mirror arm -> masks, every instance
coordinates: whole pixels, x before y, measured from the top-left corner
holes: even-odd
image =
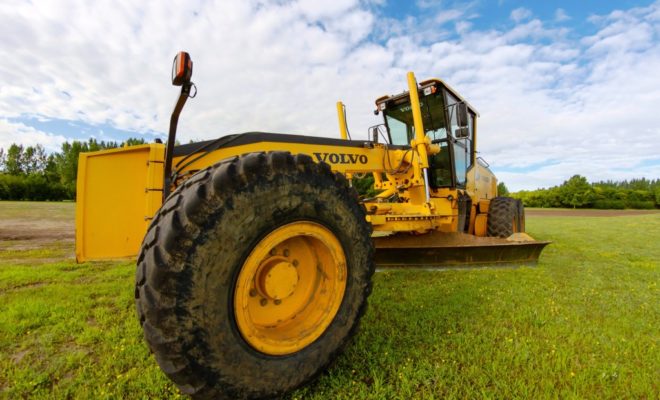
[[[176,134],[179,116],[187,100],[190,96],[190,94],[193,83],[190,81],[183,83],[180,94],[170,118],[169,132],[165,156],[164,171],[163,194],[163,204],[169,195],[172,182],[171,172],[174,146],[175,146]]]

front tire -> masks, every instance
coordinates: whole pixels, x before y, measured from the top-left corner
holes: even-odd
[[[487,224],[487,236],[494,237],[506,238],[515,233],[524,231],[524,210],[521,201],[508,197],[495,197],[490,201]]]
[[[282,152],[250,154],[221,162],[193,176],[172,194],[155,217],[146,235],[138,261],[136,284],[136,305],[146,340],[162,370],[184,392],[199,398],[261,398],[278,396],[310,381],[336,357],[354,334],[365,308],[374,269],[370,226],[366,221],[364,209],[343,176],[331,172],[327,164],[315,164],[310,157]]]

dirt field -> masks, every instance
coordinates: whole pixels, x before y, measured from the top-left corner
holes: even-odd
[[[75,203],[38,202],[30,203],[30,207],[26,208],[23,202],[2,202],[0,209],[0,249],[7,250],[30,250],[57,243],[73,248],[75,228]],[[660,210],[604,210],[582,209],[543,209],[533,208],[526,210],[526,215],[534,217],[555,217],[559,216],[584,217],[608,217],[642,215],[660,213]]]
[[[8,261],[19,261],[29,254],[32,263],[38,258],[42,262],[51,261],[60,256],[74,258],[75,220],[75,203],[69,202],[0,202],[0,248],[3,252],[1,259]]]
[[[660,213],[660,210],[607,210],[585,209],[549,209],[527,208],[525,212],[527,216],[542,217],[555,217],[560,216],[583,217],[609,217],[626,216],[641,215],[656,214]]]
[[[73,221],[48,221],[34,220],[28,221],[21,219],[2,219],[0,227],[0,240],[21,240],[32,241],[38,244],[44,241],[68,239],[73,240],[74,236],[74,226]]]

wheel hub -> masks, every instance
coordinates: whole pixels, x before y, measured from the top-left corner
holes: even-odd
[[[268,260],[260,269],[256,280],[257,284],[257,289],[263,297],[272,300],[282,300],[291,296],[295,291],[298,284],[299,278],[298,272],[295,266],[287,260],[276,259]]]
[[[287,355],[301,350],[319,338],[331,323],[340,308],[346,287],[347,264],[346,257],[340,242],[331,230],[321,225],[310,221],[297,221],[274,229],[256,244],[245,261],[237,278],[234,296],[234,313],[239,331],[248,344],[260,352],[271,355]]]

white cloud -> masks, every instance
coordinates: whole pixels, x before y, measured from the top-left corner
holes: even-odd
[[[532,12],[529,9],[522,7],[513,10],[510,14],[510,18],[515,22],[520,22],[529,18],[532,16]]]
[[[422,8],[420,9],[434,8],[438,7],[442,5],[442,1],[440,0],[417,0],[415,3],[417,7]]]
[[[328,1],[306,0],[299,0],[298,4],[304,15],[312,19],[318,19],[339,17],[343,13],[351,9],[357,5],[357,0],[338,0]]]
[[[660,5],[619,11],[592,19],[598,30],[594,35],[576,40],[576,32],[549,27],[525,9],[513,10],[510,18],[516,22],[510,29],[485,30],[469,23],[468,7],[451,7],[398,21],[377,14],[380,2],[250,1],[182,1],[167,3],[74,0],[33,4],[22,2],[0,4],[0,112],[3,146],[8,138],[49,141],[55,149],[63,138],[7,122],[7,118],[30,115],[112,125],[123,130],[165,132],[177,89],[168,85],[172,56],[180,49],[189,50],[195,63],[193,78],[199,88],[199,96],[187,104],[180,121],[180,140],[213,138],[231,133],[258,130],[338,137],[334,101],[345,100],[353,138],[367,138],[367,127],[379,122],[372,114],[374,98],[405,89],[405,71],[415,70],[420,80],[431,75],[445,79],[481,111],[478,148],[497,170],[513,170],[535,165],[548,165],[528,174],[500,173],[510,189],[558,184],[576,172],[593,180],[660,176],[658,168],[641,168],[639,161],[657,159],[660,148],[660,131],[656,117],[660,104]]]
[[[0,148],[7,149],[13,144],[22,144],[26,146],[35,146],[39,144],[43,146],[46,151],[51,152],[60,150],[61,146],[66,140],[65,136],[56,135],[38,130],[34,128],[21,123],[11,122],[4,118],[0,118]]]
[[[448,9],[450,10],[445,10],[438,12],[434,18],[434,22],[440,25],[452,21],[454,21],[464,16],[464,12],[462,10],[454,9]]]
[[[560,8],[559,8],[555,10],[555,21],[560,22],[562,22],[570,20],[571,18],[566,12],[564,9]]]

